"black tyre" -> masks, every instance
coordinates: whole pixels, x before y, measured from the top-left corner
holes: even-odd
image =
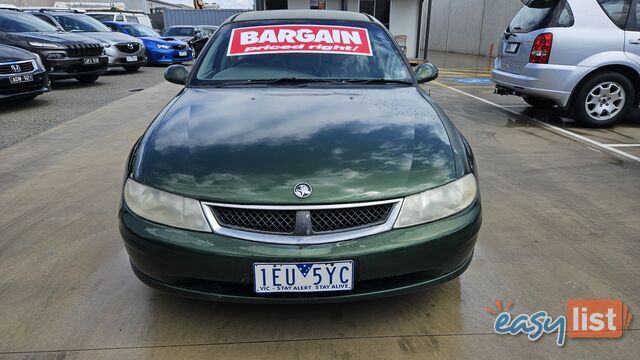
[[[603,72],[592,77],[583,83],[576,91],[573,106],[576,121],[585,126],[590,127],[609,127],[621,119],[627,114],[633,103],[635,98],[635,93],[633,85],[629,79],[623,75],[615,72]]]
[[[524,101],[535,108],[540,109],[550,109],[556,106],[556,104],[554,101],[537,97],[528,96],[524,96],[526,97],[523,97]]]
[[[82,75],[76,77],[76,80],[82,83],[92,83],[96,81],[100,76],[101,75]]]
[[[130,73],[137,72],[140,68],[140,66],[124,66],[122,67],[126,70],[125,71]]]

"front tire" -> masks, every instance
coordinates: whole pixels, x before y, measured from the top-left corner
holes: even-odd
[[[523,97],[523,98],[525,102],[537,109],[550,109],[556,106],[556,104],[554,101],[537,97],[527,96]]]
[[[635,97],[635,93],[633,85],[628,78],[621,74],[613,72],[604,72],[589,79],[580,86],[577,90],[573,106],[577,122],[588,127],[607,127],[611,126],[626,115],[631,107]]]
[[[83,75],[75,77],[76,80],[82,83],[92,83],[96,81],[100,76],[101,75]]]

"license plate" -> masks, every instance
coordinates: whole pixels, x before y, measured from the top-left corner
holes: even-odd
[[[86,65],[97,64],[99,63],[99,59],[97,58],[85,58],[84,57],[83,62]]]
[[[180,57],[185,57],[187,56],[187,52],[185,51],[180,51],[179,54]]]
[[[33,76],[31,75],[23,75],[19,76],[13,76],[9,79],[11,84],[15,84],[20,83],[29,82],[33,81]]]
[[[520,44],[518,43],[508,43],[505,49],[505,52],[510,53],[516,53],[518,49]]]
[[[126,56],[126,61],[129,62],[136,62],[138,60],[137,56]]]
[[[282,264],[268,263],[258,263],[254,264],[254,281],[256,293],[286,293],[324,292],[352,290],[353,286],[354,271],[354,261],[341,261],[339,262],[317,263],[286,263]]]

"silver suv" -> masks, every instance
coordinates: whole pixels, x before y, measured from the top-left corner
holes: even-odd
[[[525,5],[516,15],[503,36],[498,57],[492,75],[498,95],[521,95],[526,102],[535,107],[546,108],[557,106],[571,110],[576,120],[585,126],[600,127],[609,126],[624,117],[632,107],[638,107],[640,96],[640,0],[521,0]]]

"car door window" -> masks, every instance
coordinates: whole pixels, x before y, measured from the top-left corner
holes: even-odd
[[[597,0],[600,5],[609,18],[619,27],[623,30],[625,28],[629,14],[631,0]]]
[[[116,18],[115,22],[116,21],[121,21],[121,22],[125,21],[124,16],[122,15],[117,15]]]

